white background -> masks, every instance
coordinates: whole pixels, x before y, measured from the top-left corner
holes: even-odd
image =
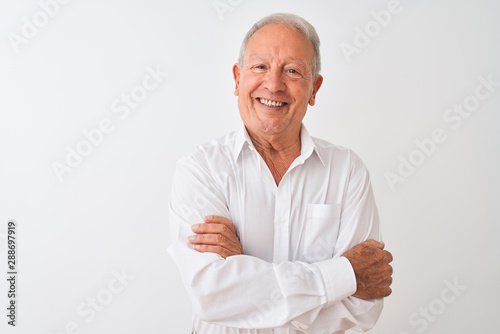
[[[395,258],[393,293],[388,299],[382,317],[371,333],[396,334],[433,333],[497,333],[500,269],[499,218],[500,86],[456,128],[442,118],[453,105],[470,101],[482,77],[500,83],[500,4],[492,0],[399,0],[399,14],[393,14],[388,25],[372,32],[371,42],[347,58],[340,49],[343,42],[356,47],[357,29],[373,28],[373,11],[387,10],[388,1],[267,1],[221,0],[227,11],[218,13],[212,0],[171,1],[151,0],[72,1],[61,5],[45,23],[38,1],[0,1],[0,267],[6,276],[6,223],[11,218],[18,222],[18,308],[16,328],[6,325],[7,281],[0,280],[0,333],[65,333],[105,333],[190,333],[188,299],[175,265],[166,251],[169,244],[168,200],[175,162],[182,153],[240,126],[231,71],[245,32],[261,17],[274,12],[291,12],[303,16],[316,27],[322,42],[324,84],[318,94],[316,107],[310,108],[304,122],[313,135],[355,150],[369,167],[381,218],[384,240]],[[64,164],[68,151],[86,140],[82,131],[96,129],[104,118],[115,126],[71,172],[64,173],[60,182],[53,168],[54,162]],[[170,73],[124,120],[112,108],[114,101],[136,89],[147,75],[147,67]],[[399,156],[419,158],[415,141],[430,138],[435,128],[441,128],[447,137],[391,190],[385,173],[398,173]],[[22,38],[23,27],[35,17],[41,27],[21,44],[12,43],[14,35]],[[119,286],[112,272],[125,272],[130,278],[117,294],[109,292],[109,283]],[[104,303],[90,320],[88,301],[94,298]],[[444,281],[461,285],[463,289],[454,294]],[[449,302],[441,301],[443,290]],[[88,310],[84,317],[77,310]]]

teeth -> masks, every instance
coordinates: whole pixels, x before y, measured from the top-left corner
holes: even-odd
[[[266,105],[266,106],[273,107],[280,107],[284,105],[284,103],[283,102],[273,101],[261,98],[260,101],[262,103]]]

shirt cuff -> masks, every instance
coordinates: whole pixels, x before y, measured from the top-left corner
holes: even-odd
[[[321,273],[325,287],[327,300],[327,307],[348,297],[355,293],[357,289],[355,274],[351,264],[347,258],[343,257],[338,257],[330,260],[316,263]]]

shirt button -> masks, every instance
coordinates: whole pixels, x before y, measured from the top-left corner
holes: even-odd
[[[280,217],[278,221],[279,223],[281,225],[285,224],[285,220],[282,216],[281,219]]]

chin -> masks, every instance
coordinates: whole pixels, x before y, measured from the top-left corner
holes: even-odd
[[[284,126],[281,124],[276,124],[272,122],[266,122],[262,124],[259,129],[262,133],[267,133],[265,134],[273,135],[281,133],[284,129]]]

